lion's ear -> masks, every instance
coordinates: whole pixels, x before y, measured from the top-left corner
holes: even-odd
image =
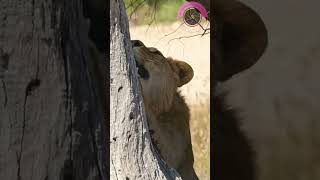
[[[194,76],[194,72],[191,66],[185,62],[176,60],[169,60],[169,62],[173,70],[178,76],[179,78],[178,83],[178,87],[180,87],[185,84],[189,82],[193,77]]]

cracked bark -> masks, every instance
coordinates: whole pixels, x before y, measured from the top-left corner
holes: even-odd
[[[3,96],[4,96],[3,99],[4,99],[3,102],[3,103],[4,108],[7,104],[8,98],[7,100],[8,96],[7,98],[7,92],[5,83],[2,79],[1,82],[2,82]]]
[[[97,66],[106,68],[106,54],[101,53],[96,59],[92,58],[89,48],[97,44],[91,43],[88,36],[91,21],[83,15],[82,1],[75,1],[5,0],[0,3],[0,115],[0,177],[4,180],[52,180],[56,179],[67,180],[71,179],[82,180],[107,180],[107,139],[104,103],[106,96],[100,92],[107,92],[101,88],[105,86],[106,80],[100,77],[107,77]]]

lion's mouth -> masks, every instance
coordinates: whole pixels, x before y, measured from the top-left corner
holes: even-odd
[[[137,40],[131,40],[132,47],[135,47],[144,46],[144,45],[141,41]]]

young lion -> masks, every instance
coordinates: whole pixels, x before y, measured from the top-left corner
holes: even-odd
[[[193,168],[193,157],[189,124],[190,116],[188,107],[183,98],[176,89],[189,82],[193,77],[193,70],[190,65],[184,62],[175,60],[171,58],[165,58],[156,48],[146,47],[141,41],[135,40],[132,43],[135,58],[145,106],[146,113],[153,141],[163,158],[169,166],[176,169],[184,180],[197,180],[198,178]]]

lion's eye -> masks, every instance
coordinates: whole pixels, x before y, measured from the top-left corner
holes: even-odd
[[[149,51],[156,54],[163,56],[163,54],[158,50],[154,48],[149,48]]]
[[[158,51],[153,52],[159,55],[163,56],[161,52],[157,50]]]
[[[147,71],[143,65],[136,63],[136,65],[138,69],[138,74],[141,78],[145,80],[149,79],[150,76],[148,71]]]

